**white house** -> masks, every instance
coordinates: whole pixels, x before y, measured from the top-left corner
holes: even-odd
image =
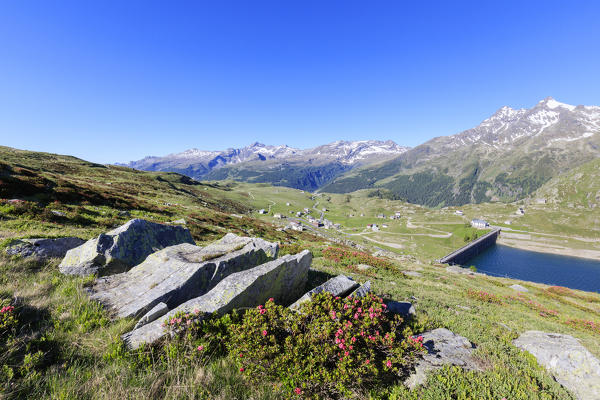
[[[456,210],[455,213],[455,215],[462,216],[464,215],[463,211],[459,210]]]
[[[257,213],[261,214],[265,214],[268,212],[264,209],[261,209],[257,211],[259,212]]]
[[[471,222],[471,226],[478,229],[482,229],[486,228],[490,226],[488,222],[484,220],[480,219],[473,219]]]

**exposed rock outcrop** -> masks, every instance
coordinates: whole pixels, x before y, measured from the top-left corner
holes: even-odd
[[[140,219],[134,219],[121,226],[94,239],[89,240],[80,246],[69,250],[59,266],[60,271],[65,274],[82,275],[96,274],[101,275],[107,275],[126,271],[145,260],[148,255],[163,248],[183,243],[195,244],[188,229],[180,226],[172,226],[155,223]]]
[[[45,238],[25,239],[21,239],[14,242],[5,250],[8,255],[19,255],[22,257],[31,257],[39,260],[43,260],[51,258],[63,258],[68,251],[81,245],[86,242],[82,239],[73,237],[66,237],[62,238],[50,239]]]
[[[562,334],[537,331],[528,331],[512,342],[514,345],[532,354],[542,366],[548,370],[560,384],[573,393],[577,399],[583,400],[594,399],[600,399],[600,361],[587,350],[578,340],[571,336]]]
[[[168,306],[164,302],[160,302],[149,311],[140,318],[138,322],[133,329],[137,329],[142,326],[150,322],[154,321],[169,312]]]
[[[423,345],[427,352],[417,364],[414,373],[404,382],[408,387],[413,388],[426,382],[427,372],[440,368],[447,364],[460,366],[466,369],[473,370],[482,370],[472,355],[474,348],[473,344],[467,339],[444,328],[440,328],[423,333]]]
[[[339,275],[330,279],[321,285],[311,290],[305,294],[290,306],[291,309],[299,309],[302,304],[309,301],[317,294],[323,292],[328,292],[335,296],[343,297],[350,293],[353,290],[359,287],[359,284],[351,278],[343,275]]]
[[[162,302],[172,309],[188,300],[205,294],[223,279],[231,274],[252,268],[275,258],[278,252],[278,245],[258,238],[242,237],[229,233],[220,240],[203,248],[187,243],[172,246],[159,251],[147,257],[145,261],[125,273],[99,278],[91,288],[91,298],[101,302],[117,317],[138,317]]]
[[[412,303],[408,302],[401,302],[390,300],[385,303],[387,307],[387,311],[394,314],[398,314],[405,318],[406,318],[417,313]]]
[[[349,295],[350,296],[358,298],[365,297],[371,290],[371,285],[370,281],[367,281]]]
[[[124,335],[123,339],[130,348],[136,348],[145,343],[152,343],[167,335],[168,331],[163,325],[164,321],[180,312],[193,313],[214,313],[221,315],[237,308],[248,307],[254,307],[264,303],[270,298],[274,298],[277,303],[289,303],[299,296],[305,285],[308,277],[308,272],[312,259],[312,254],[306,250],[296,255],[287,255],[275,260],[245,271],[234,273],[224,279],[205,295],[189,300],[171,311],[162,318],[149,323]]]
[[[529,290],[521,285],[517,284],[514,284],[508,287],[516,291],[521,292],[529,292]]]

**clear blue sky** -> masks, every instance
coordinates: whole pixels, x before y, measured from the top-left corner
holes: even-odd
[[[98,162],[128,161],[148,155],[162,155],[194,147],[211,150],[243,146],[255,141],[306,148],[336,140],[389,139],[413,147],[435,136],[454,134],[476,125],[503,105],[529,108],[548,95],[570,104],[600,105],[600,1],[456,1],[432,2],[372,1],[148,1],[49,1],[7,0],[0,2],[0,144],[19,148],[70,154]]]

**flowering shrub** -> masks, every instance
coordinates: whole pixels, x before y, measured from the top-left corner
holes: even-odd
[[[560,295],[566,295],[570,296],[572,295],[572,291],[569,289],[565,287],[559,286],[551,286],[546,289],[546,291],[552,293]]]
[[[563,296],[567,296],[573,298],[583,300],[587,302],[600,302],[600,298],[596,295],[586,294],[580,294],[568,288],[560,286],[550,286],[545,290],[545,294],[549,295],[554,298],[561,300]]]
[[[0,336],[3,342],[6,341],[7,337],[17,325],[17,320],[15,316],[14,310],[14,306],[8,305],[4,305],[0,310]]]
[[[514,296],[507,296],[506,299],[516,301],[539,313],[540,316],[545,317],[558,317],[558,311],[551,309],[547,308],[541,304],[530,299],[523,294],[519,293],[518,295]]]
[[[394,264],[386,260],[372,256],[364,252],[347,250],[334,247],[328,247],[323,252],[323,257],[338,264],[345,266],[354,266],[358,264],[367,264],[373,267],[391,270],[395,270],[396,268]]]
[[[565,322],[566,325],[572,326],[577,328],[591,331],[597,334],[600,334],[600,323],[599,323],[592,321],[580,319],[570,319]]]
[[[469,289],[467,291],[467,296],[474,299],[485,302],[499,304],[503,304],[502,299],[497,296],[493,294],[483,291],[476,291]]]
[[[422,337],[412,338],[410,329],[404,325],[401,317],[389,315],[381,298],[371,294],[363,298],[334,298],[330,293],[321,293],[305,304],[299,313],[278,305],[271,300],[255,309],[247,311],[239,324],[233,324],[228,347],[230,354],[237,363],[240,371],[251,381],[259,382],[279,380],[291,396],[298,395],[324,397],[348,396],[354,390],[370,384],[384,384],[406,374],[409,367],[422,348]]]
[[[230,339],[231,325],[235,322],[241,320],[239,314],[235,312],[219,317],[215,315],[203,313],[195,309],[194,311],[189,313],[181,312],[163,321],[163,326],[168,327],[168,329],[182,340],[183,352],[189,354],[193,354],[195,358],[199,358],[206,359],[213,356],[221,356],[227,353],[227,343]]]

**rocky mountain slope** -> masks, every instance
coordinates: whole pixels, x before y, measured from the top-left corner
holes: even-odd
[[[240,149],[228,149],[224,151],[204,151],[193,149],[161,157],[149,157],[123,165],[142,170],[178,172],[197,179],[219,180],[232,179],[253,182],[265,182],[307,190],[314,190],[341,174],[357,166],[366,165],[392,158],[405,152],[409,149],[390,141],[371,141],[338,141],[313,148],[301,150],[284,145],[276,146],[265,145],[258,142]]]
[[[503,200],[510,201],[525,197],[556,175],[600,156],[600,106],[574,106],[561,103],[549,97],[541,101],[530,109],[515,109],[503,107],[476,127],[452,136],[435,138],[406,152],[394,159],[378,165],[366,167],[352,171],[324,186],[321,191],[343,193],[372,187],[387,189],[396,197],[405,199],[411,202],[432,206],[445,205],[460,205],[465,203]]]
[[[560,205],[568,208],[583,209],[597,209],[600,205],[600,159],[596,159],[592,161],[572,169],[558,176],[553,178],[537,190],[532,197],[532,201],[536,203],[546,203]]]

